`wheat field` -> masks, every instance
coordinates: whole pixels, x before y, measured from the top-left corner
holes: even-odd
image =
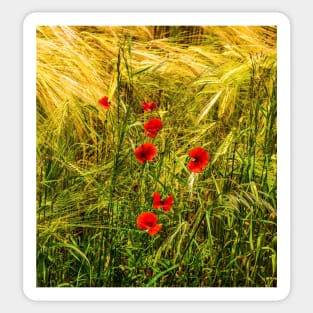
[[[149,26],[145,27],[89,26],[39,26],[37,30],[37,233],[37,287],[277,287],[277,124],[277,71],[276,26]]]

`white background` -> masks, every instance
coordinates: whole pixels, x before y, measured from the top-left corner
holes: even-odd
[[[108,299],[128,301],[141,300],[174,300],[178,301],[217,300],[281,300],[289,293],[290,285],[289,228],[290,198],[280,196],[290,192],[290,173],[285,168],[289,168],[290,160],[289,154],[290,138],[285,134],[290,128],[290,93],[285,91],[289,90],[290,70],[290,23],[287,17],[280,13],[221,13],[195,12],[191,13],[153,12],[140,13],[136,12],[84,13],[45,12],[31,14],[24,20],[23,45],[23,109],[23,166],[23,284],[24,293],[32,300],[104,300]],[[277,37],[278,43],[278,84],[277,88],[278,106],[278,154],[279,158],[278,171],[278,195],[277,222],[279,226],[278,231],[278,288],[213,288],[209,290],[205,288],[142,288],[139,293],[137,288],[105,288],[105,295],[102,288],[48,288],[36,289],[36,171],[36,106],[34,102],[36,95],[36,25],[103,25],[104,20],[106,25],[146,25],[150,23],[154,25],[164,24],[169,25],[192,25],[196,24],[213,25],[277,25],[278,31]]]
[[[310,199],[312,184],[308,179],[312,174],[312,164],[310,151],[312,146],[312,111],[313,101],[310,93],[312,82],[312,9],[308,0],[268,0],[258,1],[244,0],[240,1],[230,0],[209,1],[193,0],[189,2],[181,0],[132,1],[128,0],[115,0],[110,2],[103,0],[69,0],[65,1],[57,0],[32,0],[26,1],[11,0],[1,2],[0,17],[0,37],[1,41],[0,52],[0,109],[0,137],[1,148],[0,159],[0,196],[0,219],[1,223],[0,232],[1,245],[0,264],[0,311],[5,312],[72,312],[79,313],[88,310],[107,312],[174,312],[178,311],[225,312],[293,312],[297,311],[308,312],[312,311],[312,247],[312,217],[313,205]],[[292,213],[292,252],[291,293],[285,300],[277,302],[191,302],[184,303],[172,302],[128,302],[124,303],[112,302],[32,302],[23,295],[22,288],[22,26],[23,18],[28,14],[36,11],[216,11],[271,11],[285,13],[291,19],[292,59],[292,78],[291,117],[292,127],[291,142],[292,146],[291,163],[292,194],[285,197],[291,197]]]

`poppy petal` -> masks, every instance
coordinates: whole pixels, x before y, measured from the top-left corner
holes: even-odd
[[[187,165],[187,168],[192,172],[197,173],[201,173],[203,168],[202,167],[200,164],[194,161],[190,161]]]
[[[156,191],[153,195],[153,206],[156,210],[157,209],[162,207],[161,199],[161,195],[157,192]]]
[[[99,105],[105,109],[109,109],[110,107],[110,101],[109,103],[108,98],[109,97],[105,96],[98,101]]]
[[[151,111],[157,108],[157,104],[158,106],[157,102],[142,102],[142,107],[144,111]]]
[[[164,211],[169,211],[171,209],[174,199],[174,198],[172,195],[168,197],[164,200],[164,203],[163,207]]]
[[[189,152],[189,156],[194,159],[187,164],[188,169],[193,172],[196,173],[201,173],[203,169],[207,166],[208,163],[210,158],[210,154],[204,149],[201,147],[196,147],[198,148],[191,149]]]
[[[144,144],[143,144],[138,148],[135,151],[135,156],[140,163],[144,163],[146,161],[152,161],[153,159],[157,154],[157,148],[151,143],[146,143]]]
[[[158,224],[155,224],[153,227],[149,228],[148,233],[148,234],[152,236],[153,235],[157,234],[158,232],[162,230],[162,226]]]
[[[137,218],[137,228],[142,230],[149,229],[157,224],[157,217],[154,213],[150,212],[142,212]]]
[[[161,120],[157,118],[153,118],[144,124],[144,128],[146,133],[152,138],[156,137],[157,133],[162,129],[163,124]]]

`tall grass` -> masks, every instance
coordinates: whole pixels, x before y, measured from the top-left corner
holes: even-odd
[[[276,287],[276,280],[276,75],[276,27],[268,27],[51,27],[43,26],[37,28],[37,286],[49,287]],[[210,152],[211,158],[208,167],[200,174],[193,174],[186,167],[189,149],[199,145]],[[136,227],[136,217],[143,211],[154,211],[164,229],[154,237]],[[134,156],[134,149],[146,141],[151,141],[159,148],[155,162],[140,164]],[[152,194],[156,191],[175,197],[173,209],[166,213],[154,210],[152,206]],[[154,140],[144,135],[143,123],[152,117],[160,117],[163,122],[163,128]],[[159,105],[155,112],[142,112],[141,101],[156,101]],[[97,101],[106,94],[112,104],[109,110],[102,109]]]

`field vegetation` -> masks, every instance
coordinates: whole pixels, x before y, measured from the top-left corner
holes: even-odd
[[[42,287],[275,287],[277,283],[277,225],[276,220],[277,156],[276,30],[274,26],[243,27],[239,26],[152,26],[142,27],[42,26],[37,28],[37,286]],[[189,164],[198,160],[190,152],[196,148],[203,148],[202,163]],[[142,144],[152,144],[156,151],[150,150],[142,155]],[[160,120],[157,129],[146,125],[151,119]]]

